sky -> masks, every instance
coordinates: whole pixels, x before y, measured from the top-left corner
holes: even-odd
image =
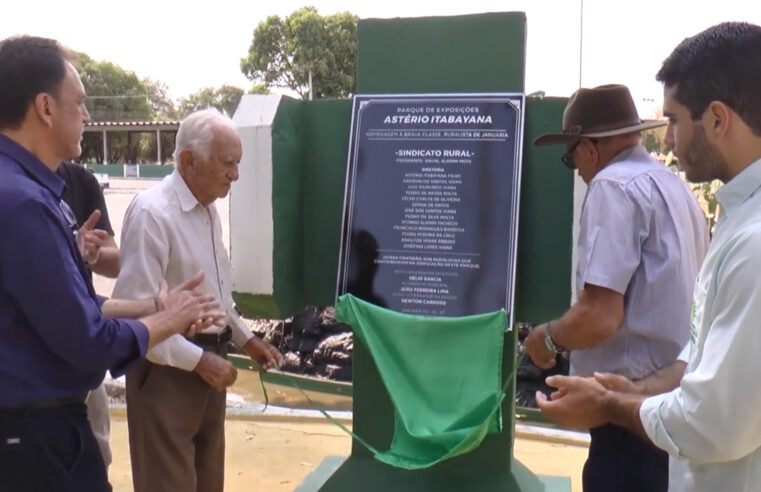
[[[136,74],[166,83],[175,101],[202,88],[231,84],[247,90],[253,85],[240,73],[240,59],[247,54],[255,26],[271,15],[285,16],[305,5],[314,5],[322,16],[348,10],[362,18],[387,18],[456,15],[502,11],[523,11],[527,18],[526,93],[542,90],[552,96],[568,96],[579,87],[581,65],[581,86],[588,87],[609,83],[622,83],[629,86],[643,116],[648,117],[662,102],[662,87],[653,79],[663,60],[680,41],[718,22],[740,20],[761,24],[761,2],[746,0],[724,0],[710,3],[704,0],[640,0],[632,3],[615,0],[469,0],[462,2],[399,1],[281,0],[276,2],[229,0],[182,2],[175,0],[29,0],[14,3],[0,18],[0,39],[20,33],[54,38],[69,47],[86,53],[95,59],[111,61]]]

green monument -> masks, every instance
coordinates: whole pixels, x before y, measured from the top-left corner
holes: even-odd
[[[467,93],[524,92],[525,42],[526,19],[522,13],[500,13],[457,17],[360,21],[358,29],[358,94]],[[569,282],[548,283],[548,277],[569,279],[571,203],[572,185],[569,179],[555,179],[550,172],[538,179],[542,166],[536,164],[536,153],[530,143],[549,121],[559,121],[564,101],[528,99],[525,110],[524,177],[522,191],[516,302],[516,320],[542,319],[563,310],[568,303]],[[469,453],[421,470],[410,471],[392,467],[377,461],[365,447],[354,440],[351,454],[345,461],[329,459],[298,490],[320,487],[321,491],[423,491],[569,490],[571,481],[561,478],[537,477],[512,458],[513,443],[514,386],[503,403],[504,431],[488,435],[479,447]],[[379,449],[388,449],[393,433],[394,412],[374,362],[362,344],[355,342],[353,357],[353,427],[356,434]],[[510,375],[515,364],[516,332],[512,331],[505,336],[502,374],[505,379]],[[568,246],[556,252],[548,251],[549,244]],[[552,208],[565,198],[567,205]]]
[[[351,101],[298,101],[285,98],[274,103],[272,126],[265,140],[240,107],[235,116],[241,130],[245,157],[264,142],[271,143],[270,181],[265,183],[264,206],[270,206],[271,244],[253,251],[246,239],[236,243],[236,231],[261,228],[244,205],[236,206],[236,200],[249,200],[234,188],[231,204],[233,270],[244,271],[235,264],[260,266],[262,254],[269,262],[262,287],[248,288],[238,281],[236,301],[248,316],[286,317],[310,304],[329,305],[334,303],[351,114]],[[526,21],[524,13],[491,13],[465,16],[359,21],[357,94],[524,93]],[[538,134],[558,130],[566,99],[527,97],[525,102],[517,261],[513,320],[537,323],[562,314],[569,305],[571,285],[573,174],[558,172],[559,149],[550,147],[534,148],[531,142]],[[514,386],[510,388],[502,406],[503,432],[488,435],[477,449],[424,470],[410,471],[392,467],[375,460],[370,452],[354,440],[350,457],[328,459],[295,490],[302,491],[539,491],[570,490],[569,478],[537,477],[513,458],[514,422]],[[353,344],[353,431],[377,449],[388,449],[394,428],[394,411],[372,359],[360,343]],[[514,329],[505,335],[502,374],[505,379],[514,371],[517,334]],[[260,186],[266,173],[245,178],[246,165],[241,166],[241,181]]]

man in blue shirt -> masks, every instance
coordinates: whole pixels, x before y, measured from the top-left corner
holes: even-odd
[[[95,294],[72,231],[77,227],[70,210],[62,201],[65,185],[54,172],[61,162],[79,155],[82,132],[89,115],[85,107],[85,91],[77,73],[59,44],[53,40],[24,36],[0,41],[0,491],[110,491],[102,459],[87,420],[84,402],[87,392],[99,385],[107,370],[120,375],[152,346],[174,333],[190,333],[213,322],[224,322],[212,309],[217,308],[213,300],[192,291],[203,280],[200,275],[173,291],[162,290],[156,298],[139,301],[109,300],[103,305]],[[137,320],[107,318],[104,313],[132,318]]]

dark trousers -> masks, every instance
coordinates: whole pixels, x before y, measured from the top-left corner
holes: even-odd
[[[583,492],[666,492],[668,488],[668,454],[625,429],[614,425],[606,425],[590,430],[591,440],[588,457],[583,469]]]
[[[108,482],[102,457],[88,421],[86,407],[83,403],[46,408],[22,409],[0,409],[0,489],[4,492],[108,492],[112,490]]]

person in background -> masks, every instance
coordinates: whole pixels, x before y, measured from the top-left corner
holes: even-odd
[[[92,278],[92,272],[111,278],[117,278],[119,271],[119,249],[115,241],[104,196],[99,184],[93,173],[82,165],[63,161],[55,172],[66,184],[63,199],[72,211],[79,227],[77,237],[79,247]],[[107,469],[112,462],[112,457],[109,440],[110,436],[110,422],[108,398],[104,382],[89,393],[86,400],[88,418]]]

